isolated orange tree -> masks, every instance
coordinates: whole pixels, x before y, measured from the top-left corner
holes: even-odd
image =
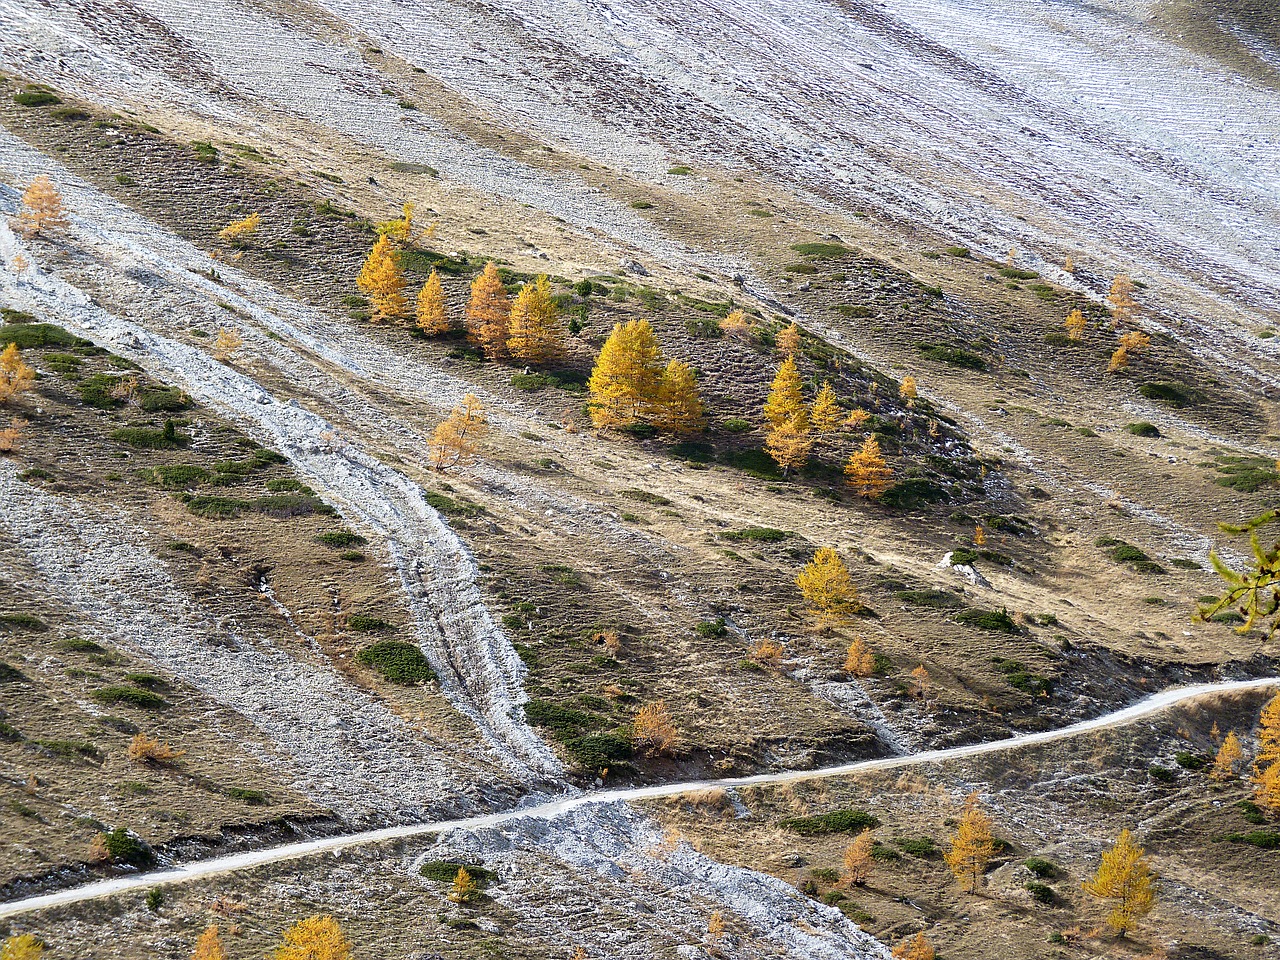
[[[1129,276],[1121,273],[1114,278],[1107,298],[1111,305],[1113,317],[1113,325],[1120,326],[1127,324],[1132,318],[1136,310],[1137,305],[1133,297],[1134,285]]]
[[[671,754],[679,744],[679,733],[669,710],[663,700],[643,705],[637,712],[632,722],[632,739],[635,744],[659,754]]]
[[[217,925],[212,923],[203,932],[199,938],[192,956],[192,960],[226,960],[226,954],[221,942]]]
[[[876,669],[875,653],[862,637],[854,637],[847,648],[844,668],[845,672],[853,676],[864,678],[872,676]]]
[[[0,429],[0,453],[11,453],[17,450],[21,438],[28,421],[18,418],[12,418],[8,426]]]
[[[846,886],[862,886],[870,879],[875,862],[873,856],[874,840],[871,830],[864,830],[844,851],[842,859],[843,868],[840,878],[840,884]]]
[[[1135,842],[1129,830],[1123,829],[1113,849],[1103,854],[1097,873],[1082,885],[1084,892],[1098,899],[1110,901],[1113,905],[1106,922],[1122,938],[1152,909],[1155,901],[1155,876],[1146,859],[1144,849]]]
[[[405,280],[399,265],[396,252],[389,238],[382,235],[374,245],[356,281],[358,289],[368,296],[373,307],[372,319],[377,322],[403,318],[409,312],[405,292]]]
[[[469,339],[482,350],[487,358],[494,360],[506,359],[511,309],[511,304],[506,294],[501,277],[495,264],[491,260],[471,284],[469,302],[465,311],[466,324]]]
[[[892,952],[893,960],[936,960],[936,950],[922,932],[918,932],[913,938],[905,939],[895,946]]]
[[[884,494],[891,487],[892,471],[888,466],[881,452],[880,446],[874,437],[867,437],[860,449],[851,455],[844,469],[848,483],[860,497],[875,499]]]
[[[44,944],[36,935],[28,933],[13,936],[6,939],[0,949],[0,960],[40,960],[44,949]]]
[[[48,176],[42,174],[35,177],[24,192],[21,207],[12,224],[16,231],[29,237],[66,230],[69,224],[61,198]]]
[[[857,590],[852,581],[846,565],[833,548],[824,547],[818,549],[811,560],[797,576],[795,581],[807,603],[823,618],[839,620],[860,606]]]
[[[1215,758],[1210,775],[1213,780],[1223,781],[1235,779],[1244,756],[1242,747],[1239,740],[1234,731],[1229,731],[1222,743]]]
[[[968,797],[955,834],[951,840],[949,848],[944,854],[944,860],[955,877],[968,892],[976,893],[996,849],[992,833],[992,822],[981,808],[976,792]]]
[[[800,331],[797,323],[793,322],[778,333],[776,340],[776,345],[779,353],[788,358],[794,358],[800,347]]]
[[[1118,344],[1109,361],[1108,372],[1115,372],[1127,366],[1133,354],[1150,344],[1150,336],[1140,331],[1129,331],[1119,337]]]
[[[455,467],[469,465],[475,461],[480,441],[488,432],[488,422],[478,398],[473,394],[468,393],[461,404],[453,409],[449,416],[436,427],[431,444],[431,457],[433,468],[442,472]]]
[[[449,328],[444,291],[438,271],[433,268],[429,277],[417,296],[415,313],[417,325],[422,332],[429,336],[437,336],[447,332]]]
[[[745,312],[739,308],[731,311],[720,321],[719,326],[724,333],[731,335],[743,334],[747,331],[749,324]]]
[[[905,401],[909,407],[918,398],[918,393],[916,381],[913,376],[908,375],[903,377],[899,389],[899,397]]]
[[[246,245],[259,228],[262,220],[261,215],[255,212],[242,219],[231,222],[219,231],[218,237],[225,242],[240,245]]]
[[[273,953],[274,960],[351,960],[352,948],[333,916],[316,915],[295,923],[283,933],[283,943]]]
[[[1067,316],[1063,324],[1068,334],[1069,338],[1073,341],[1080,341],[1087,327],[1087,322],[1081,310],[1077,309],[1073,309]]]
[[[461,865],[452,883],[449,899],[457,903],[470,903],[480,898],[480,890],[478,884],[469,871]]]
[[[541,274],[533,282],[524,284],[518,294],[509,314],[507,349],[512,359],[536,365],[556,361],[564,356],[563,331],[557,308],[552,295],[549,278]]]
[[[16,343],[10,343],[0,354],[0,405],[6,404],[21,394],[34,388],[35,370],[23,361],[20,351]]]

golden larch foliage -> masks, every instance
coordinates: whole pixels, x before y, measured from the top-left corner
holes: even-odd
[[[763,665],[772,666],[779,666],[785,655],[785,649],[780,642],[771,638],[761,638],[749,648],[748,655],[750,659]]]
[[[816,551],[813,558],[798,574],[795,581],[807,603],[822,617],[838,619],[859,608],[860,604],[858,593],[852,582],[846,565],[833,548],[823,547]]]
[[[487,419],[478,398],[473,394],[468,393],[461,404],[453,409],[448,418],[440,423],[435,430],[431,444],[431,462],[436,471],[444,471],[459,466],[469,465],[475,461],[480,441],[488,431]]]
[[[1073,341],[1080,341],[1087,327],[1087,321],[1080,309],[1073,309],[1067,316],[1063,324],[1068,334],[1069,338]]]
[[[874,652],[862,637],[854,637],[847,648],[844,668],[845,672],[853,676],[864,678],[872,676],[875,672],[876,664]]]
[[[615,428],[629,425],[649,416],[656,400],[663,374],[661,352],[649,321],[637,320],[616,325],[601,350],[588,383],[590,399],[589,410],[593,425],[599,428]]]
[[[658,429],[676,434],[691,434],[699,431],[703,424],[703,407],[699,394],[696,376],[692,367],[683,361],[671,360],[662,374],[658,388],[658,395],[653,416],[653,423]]]
[[[1280,764],[1274,763],[1263,771],[1253,776],[1252,781],[1255,787],[1254,799],[1257,804],[1268,811],[1273,818],[1280,818]]]
[[[808,413],[804,400],[800,377],[793,358],[787,357],[779,367],[763,409],[765,418],[769,426],[776,428],[791,421],[798,429],[808,430]]]
[[[923,932],[918,932],[915,937],[901,941],[892,951],[892,957],[896,960],[936,960],[936,951]]]
[[[1115,372],[1127,366],[1132,355],[1150,344],[1150,337],[1146,334],[1137,330],[1127,332],[1118,338],[1118,344],[1109,361],[1108,372]]]
[[[1068,256],[1065,259],[1063,268],[1066,273],[1074,275],[1076,268],[1072,257]]]
[[[800,331],[797,323],[793,322],[777,334],[776,343],[778,352],[786,357],[794,358],[800,347]]]
[[[447,315],[445,297],[442,284],[437,270],[433,268],[430,275],[417,296],[415,313],[417,325],[421,331],[429,336],[435,336],[448,332],[450,327]]]
[[[632,727],[632,739],[635,744],[658,754],[671,754],[679,743],[679,734],[673,719],[664,701],[657,701],[641,707],[634,716]]]
[[[745,333],[750,326],[745,313],[742,309],[735,309],[727,314],[720,322],[719,326],[722,331],[727,334],[733,335]]]
[[[127,750],[128,759],[135,762],[161,765],[172,762],[184,755],[186,751],[176,750],[156,738],[140,732],[133,737]]]
[[[1220,781],[1230,780],[1236,777],[1244,755],[1240,742],[1234,731],[1230,731],[1222,743],[1215,758],[1210,774],[1212,779]]]
[[[977,546],[983,546],[987,544],[987,539],[984,528],[980,525],[975,527],[973,539],[974,544]]]
[[[203,932],[199,938],[192,956],[192,960],[226,960],[226,954],[221,942],[217,925],[212,923]]]
[[[724,936],[726,929],[725,921],[721,912],[717,910],[710,915],[708,922],[708,936],[712,943],[716,943]]]
[[[981,808],[976,793],[968,797],[955,834],[951,840],[949,848],[944,854],[944,860],[956,878],[969,893],[976,893],[989,863],[995,853],[995,846],[992,834],[992,822]]]
[[[1255,772],[1259,772],[1270,766],[1280,764],[1280,694],[1276,694],[1263,708],[1260,714],[1257,733],[1258,749],[1253,766]]]
[[[212,350],[214,358],[221,362],[226,363],[230,361],[243,344],[243,340],[241,336],[235,329],[221,328],[216,336]]]
[[[0,453],[11,453],[16,451],[28,421],[20,418],[13,418],[7,427],[0,429]]]
[[[844,851],[842,859],[843,867],[840,878],[840,884],[847,886],[862,886],[870,879],[875,862],[872,855],[874,841],[871,830],[864,830]]]
[[[918,397],[916,381],[913,376],[907,375],[902,378],[899,390],[899,397],[907,402],[908,406],[911,406],[913,401]]]
[[[479,898],[480,890],[476,881],[465,867],[460,867],[452,883],[449,899],[457,903],[470,903]]]
[[[14,230],[28,237],[65,230],[69,225],[61,198],[49,178],[42,174],[35,177],[24,192],[21,207],[13,222]]]
[[[892,480],[892,471],[888,466],[874,437],[867,437],[860,449],[851,455],[844,469],[848,483],[861,497],[874,499],[879,497],[890,488]]]
[[[932,690],[929,673],[922,663],[912,670],[910,674],[913,684],[912,694],[922,700],[928,700]]]
[[[466,324],[469,339],[482,350],[489,360],[501,360],[507,357],[507,346],[511,309],[511,304],[506,294],[501,277],[495,264],[491,260],[470,285],[470,299],[465,311]]]
[[[1131,319],[1136,309],[1136,303],[1133,298],[1134,286],[1132,281],[1125,273],[1115,276],[1107,300],[1111,303],[1114,325],[1123,325]]]
[[[800,468],[806,463],[811,453],[814,442],[809,429],[807,417],[801,417],[791,421],[786,421],[770,429],[766,436],[765,449],[782,470],[784,477],[790,470]]]
[[[382,235],[374,245],[359,274],[356,283],[359,290],[368,296],[373,309],[372,320],[378,322],[403,318],[407,315],[408,305],[405,293],[405,280],[399,264],[396,252],[390,239]]]
[[[563,330],[558,311],[552,295],[549,278],[541,274],[531,283],[527,283],[521,288],[511,309],[509,319],[507,349],[513,359],[532,364],[544,364],[564,357]]]
[[[819,434],[830,434],[839,430],[844,422],[844,415],[838,403],[837,395],[833,385],[830,380],[825,380],[814,400],[810,414],[810,423],[813,430]]]
[[[33,389],[35,381],[35,370],[23,361],[20,350],[16,343],[10,343],[0,354],[0,405],[6,404],[23,393]]]
[[[223,242],[243,245],[247,243],[258,230],[262,221],[261,215],[255,212],[242,219],[231,222],[220,230],[218,236]]]
[[[14,936],[5,940],[0,950],[0,960],[39,960],[44,950],[44,944],[36,935],[28,933]]]
[[[849,413],[844,422],[845,426],[852,429],[857,429],[864,425],[870,418],[869,412],[861,408],[855,408]]]
[[[401,218],[380,223],[377,227],[379,234],[402,246],[410,246],[414,241],[414,204],[407,202],[402,205],[402,214]],[[430,234],[434,234],[434,230],[430,230]]]
[[[1007,266],[1012,267],[1017,256],[1018,252],[1016,247],[1011,247],[1007,254],[1007,261],[1006,259]]]
[[[335,918],[327,915],[316,915],[295,923],[283,933],[283,943],[273,953],[274,960],[351,960],[352,949]]]
[[[1112,902],[1112,909],[1107,919],[1108,925],[1121,937],[1134,928],[1139,920],[1151,910],[1155,900],[1155,876],[1146,859],[1144,849],[1135,842],[1129,830],[1123,829],[1113,849],[1103,854],[1097,872],[1083,884],[1084,892],[1096,898]]]

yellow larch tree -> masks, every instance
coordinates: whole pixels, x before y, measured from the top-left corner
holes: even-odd
[[[922,932],[918,932],[913,938],[905,939],[895,946],[892,951],[892,957],[896,960],[936,960],[936,950]]]
[[[636,320],[616,325],[603,346],[595,364],[588,385],[590,399],[588,407],[593,425],[599,428],[613,428],[631,425],[649,416],[658,398],[663,373],[661,352],[649,321]]]
[[[1258,750],[1253,763],[1253,772],[1258,773],[1271,766],[1280,764],[1280,694],[1276,694],[1263,708],[1260,714],[1257,734]]]
[[[21,207],[13,223],[14,229],[25,236],[31,237],[65,230],[69,224],[61,198],[48,176],[42,174],[35,177],[24,192]]]
[[[800,331],[797,323],[793,322],[777,334],[776,345],[779,353],[788,358],[794,358],[800,347]]]
[[[844,422],[844,426],[851,429],[858,429],[864,425],[871,417],[870,413],[864,409],[860,408],[854,408],[849,413]]]
[[[1080,309],[1073,309],[1067,316],[1063,324],[1071,341],[1080,341],[1087,327],[1087,321]]]
[[[466,324],[469,339],[482,350],[489,360],[502,360],[508,356],[507,346],[511,309],[511,304],[506,294],[500,274],[495,264],[491,260],[470,285],[470,299],[465,311]]]
[[[844,668],[845,672],[853,676],[864,678],[872,676],[876,669],[875,653],[862,637],[854,637],[847,648]]]
[[[0,949],[0,960],[40,960],[44,949],[44,943],[34,934],[26,933],[7,938]]]
[[[421,289],[416,300],[416,319],[418,328],[427,336],[436,336],[446,333],[450,328],[447,314],[445,297],[442,284],[437,270],[433,268],[429,277]]]
[[[708,937],[712,944],[718,943],[723,937],[726,931],[726,924],[722,914],[718,909],[710,915],[708,922]]]
[[[352,948],[333,916],[316,915],[295,923],[283,933],[283,943],[274,950],[273,960],[351,960]]]
[[[874,841],[871,830],[864,830],[844,851],[842,859],[842,870],[839,883],[844,886],[862,886],[870,879],[875,862],[873,856]]]
[[[875,499],[879,497],[889,489],[892,479],[892,471],[888,466],[881,452],[880,446],[874,437],[867,437],[860,449],[851,455],[844,469],[848,483],[860,497]]]
[[[1118,344],[1109,361],[1108,372],[1115,372],[1127,366],[1132,355],[1150,344],[1150,336],[1140,331],[1129,331],[1119,337]]]
[[[229,328],[220,328],[216,336],[212,350],[214,358],[223,363],[229,363],[233,358],[235,354],[243,345],[243,338],[236,330]]]
[[[1112,909],[1107,919],[1108,925],[1122,937],[1136,927],[1138,921],[1153,909],[1155,898],[1155,875],[1146,859],[1144,849],[1136,843],[1128,829],[1123,829],[1113,848],[1103,854],[1097,872],[1083,884],[1084,892],[1098,899],[1112,902]]]
[[[825,380],[814,400],[810,414],[810,425],[815,432],[821,435],[827,435],[837,432],[844,423],[844,415],[838,403],[837,394],[830,380]]]
[[[794,420],[784,422],[770,429],[766,436],[765,449],[786,476],[791,470],[800,468],[807,462],[814,444],[807,418],[803,414]]]
[[[987,543],[987,537],[984,529],[981,525],[977,525],[974,532],[973,541],[976,546],[985,546]]]
[[[191,960],[226,960],[226,954],[221,942],[217,925],[211,923],[202,933],[197,942]]]
[[[1113,326],[1120,326],[1129,322],[1132,318],[1136,309],[1137,305],[1133,298],[1134,284],[1128,275],[1120,274],[1114,278],[1107,298],[1111,305],[1113,317]]]
[[[918,395],[917,387],[915,378],[911,375],[907,375],[902,378],[899,390],[899,397],[905,401],[908,406],[912,406]]]
[[[857,590],[853,584],[847,567],[834,549],[823,546],[816,551],[812,559],[797,576],[795,581],[805,600],[821,618],[839,620],[861,606]]]
[[[376,323],[405,317],[408,311],[404,275],[400,268],[396,252],[389,237],[383,236],[376,242],[364,264],[356,282],[358,289],[368,296],[373,308],[372,320]]]
[[[679,734],[671,714],[664,701],[657,701],[640,707],[633,719],[632,728],[632,739],[635,744],[658,754],[671,754],[679,744]]]
[[[1236,778],[1240,764],[1244,755],[1240,742],[1234,731],[1229,731],[1222,743],[1215,758],[1210,774],[1212,779],[1220,781],[1232,780]]]
[[[480,890],[478,884],[469,871],[461,865],[452,883],[449,899],[457,903],[463,904],[472,902],[480,898]]]
[[[23,361],[20,350],[16,343],[10,343],[0,354],[0,405],[6,404],[20,395],[34,388],[35,378],[35,370]]]
[[[242,245],[246,245],[259,228],[262,221],[261,215],[255,212],[244,218],[229,223],[219,231],[218,238],[227,243]]]
[[[402,205],[402,214],[400,218],[380,223],[377,227],[379,235],[387,237],[394,242],[402,246],[410,246],[414,241],[414,203],[407,202]]]
[[[981,808],[977,795],[973,793],[968,797],[955,834],[951,839],[949,848],[944,854],[944,860],[956,878],[969,893],[976,893],[996,849],[992,833],[992,821]]]
[[[531,283],[524,284],[518,294],[510,312],[507,347],[512,359],[537,365],[555,361],[564,357],[563,329],[551,290],[549,278],[541,274]]]
[[[477,396],[468,393],[461,404],[453,409],[449,416],[436,427],[431,444],[431,458],[433,467],[441,472],[458,466],[465,466],[474,462],[479,446],[479,442],[488,431],[487,419]]]
[[[765,418],[770,427],[777,427],[788,422],[793,422],[802,417],[807,421],[808,416],[799,373],[793,358],[787,357],[779,366],[763,409]]]
[[[29,424],[26,420],[19,418],[12,418],[8,426],[0,429],[0,453],[11,453],[17,450],[25,428]]]
[[[1254,775],[1252,781],[1255,787],[1254,799],[1257,804],[1268,811],[1273,818],[1280,818],[1280,764],[1273,764],[1261,772]]]
[[[1065,272],[1071,275],[1074,275],[1076,268],[1072,257],[1066,255],[1063,268]]]
[[[913,684],[912,694],[923,701],[929,701],[932,691],[931,681],[927,668],[922,664],[920,664],[909,673]]]
[[[750,328],[745,312],[739,308],[731,311],[720,321],[719,326],[722,332],[731,335],[737,335],[745,333]]]
[[[658,387],[658,393],[653,416],[653,424],[660,430],[680,435],[696,433],[703,427],[703,407],[699,394],[696,376],[692,367],[680,360],[671,360],[662,374]]]

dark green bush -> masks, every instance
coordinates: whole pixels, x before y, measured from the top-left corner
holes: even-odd
[[[1024,866],[1037,877],[1044,879],[1055,879],[1061,875],[1061,870],[1057,865],[1047,859],[1038,857],[1033,857],[1024,861]]]
[[[1138,391],[1143,397],[1163,402],[1177,408],[1184,407],[1196,402],[1197,396],[1195,392],[1180,384],[1172,383],[1147,383],[1139,386]]]
[[[963,599],[950,591],[935,589],[925,589],[921,590],[905,590],[896,592],[895,597],[900,600],[918,606],[947,609],[956,609],[964,606]]]
[[[110,685],[98,689],[92,692],[93,698],[101,703],[110,705],[117,704],[126,704],[143,709],[154,710],[163,709],[169,705],[164,698],[153,692],[133,687],[114,685]]]
[[[42,621],[36,617],[26,613],[13,611],[0,613],[0,628],[11,628],[37,632],[43,632],[48,630],[48,626]]]
[[[939,855],[939,849],[935,841],[928,837],[920,837],[916,838],[900,838],[893,841],[904,853],[920,858],[931,858]]]
[[[992,611],[977,609],[969,609],[962,611],[955,616],[956,621],[965,625],[996,632],[1015,634],[1019,632],[1016,624],[1005,608]]]
[[[34,85],[28,85],[22,90],[16,93],[13,98],[14,102],[21,106],[34,107],[47,106],[61,104],[62,100],[47,88]]]
[[[1149,774],[1152,779],[1162,783],[1171,783],[1175,781],[1178,775],[1176,771],[1171,769],[1156,765],[1149,767]]]
[[[717,339],[723,336],[723,331],[716,319],[709,317],[697,317],[689,319],[686,323],[686,329],[691,336],[701,339]]]
[[[848,833],[855,834],[879,826],[880,821],[874,816],[866,811],[849,809],[842,809],[815,816],[785,819],[779,825],[803,836],[815,836],[836,833]]]
[[[947,491],[932,481],[920,477],[904,479],[893,485],[879,498],[879,502],[883,505],[898,509],[917,509],[926,504],[946,501],[949,497]]]
[[[841,243],[826,242],[795,243],[791,249],[807,257],[814,259],[839,259],[855,252]]]
[[[178,388],[168,387],[160,388],[143,388],[138,391],[138,402],[141,409],[147,412],[176,412],[188,409],[193,405],[191,398]]]
[[[1224,841],[1239,844],[1245,844],[1268,850],[1275,850],[1280,849],[1280,831],[1256,830],[1245,833],[1233,833],[1217,839]]]
[[[1265,815],[1258,805],[1252,801],[1248,800],[1241,800],[1236,803],[1236,807],[1241,810],[1242,815],[1246,822],[1255,825],[1260,825],[1265,823]]]
[[[193,465],[173,465],[153,468],[150,472],[150,477],[154,483],[167,489],[187,489],[208,481],[211,475],[207,469]]]
[[[351,629],[364,632],[370,632],[395,629],[393,625],[378,617],[364,614],[355,613],[350,615],[347,620],[347,626]]]
[[[436,674],[419,648],[407,642],[396,640],[382,640],[363,648],[355,655],[358,662],[379,672],[386,679],[396,684],[411,685],[435,680]]]
[[[341,548],[368,543],[365,538],[353,532],[344,530],[328,531],[319,535],[316,540],[324,545],[336,548]]]
[[[167,420],[162,429],[140,428],[123,428],[115,430],[110,435],[112,439],[140,449],[170,449],[189,445],[191,437],[177,431],[175,421]]]
[[[728,635],[728,630],[724,618],[718,618],[714,621],[705,621],[698,623],[695,627],[695,631],[701,636],[709,638],[719,638]]]
[[[1175,755],[1175,760],[1178,765],[1184,769],[1195,771],[1199,771],[1208,765],[1209,761],[1202,757],[1187,751],[1178,751]]]
[[[465,868],[469,874],[479,887],[483,888],[492,882],[498,879],[498,874],[477,864],[448,861],[427,861],[420,867],[419,872],[424,878],[441,883],[453,883],[460,869]]]
[[[614,767],[630,759],[634,753],[631,740],[617,733],[595,733],[566,739],[563,742],[568,752],[579,765],[590,770],[598,770],[605,767]]]
[[[783,541],[793,536],[791,532],[765,527],[749,527],[741,530],[726,532],[720,535],[725,539],[736,542],[755,542],[774,543]]]
[[[113,861],[129,864],[137,868],[142,869],[150,865],[154,858],[151,849],[140,839],[132,835],[122,827],[101,834],[106,851]]]
[[[1161,437],[1161,432],[1155,425],[1148,422],[1142,421],[1128,424],[1126,429],[1129,433],[1139,437],[1156,438]]]
[[[987,370],[987,363],[981,356],[968,350],[952,346],[927,343],[919,343],[916,348],[927,359],[965,369],[969,369],[981,372]]]
[[[597,729],[606,723],[605,719],[595,714],[567,707],[549,700],[530,700],[525,706],[525,715],[530,724],[547,728],[560,734],[578,735],[587,730]]]
[[[1056,899],[1056,895],[1052,888],[1042,883],[1034,882],[1029,882],[1025,884],[1025,888],[1031,895],[1033,899],[1042,904],[1050,904],[1054,903]]]
[[[224,790],[225,795],[233,799],[237,799],[251,806],[258,806],[270,804],[269,795],[263,791],[258,789],[234,787],[229,787]]]
[[[89,341],[75,336],[58,326],[47,323],[14,323],[12,318],[6,317],[10,322],[0,329],[0,346],[6,346],[11,343],[16,344],[21,349],[25,349],[52,346],[89,348],[95,346]]]

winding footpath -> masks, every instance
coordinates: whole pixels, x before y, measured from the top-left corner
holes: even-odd
[[[1154,715],[1173,706],[1207,696],[1280,687],[1280,678],[1260,678],[1173,687],[1108,714],[1053,730],[1021,735],[1002,740],[859,761],[823,768],[578,793],[489,815],[384,828],[300,842],[200,861],[173,868],[113,878],[78,887],[0,904],[0,920],[45,909],[96,900],[133,890],[209,878],[323,853],[386,841],[457,830],[477,830],[523,819],[553,820],[587,805],[658,799],[710,788],[729,789],[836,777],[958,760],[1065,740],[1103,730],[1117,728]]]

